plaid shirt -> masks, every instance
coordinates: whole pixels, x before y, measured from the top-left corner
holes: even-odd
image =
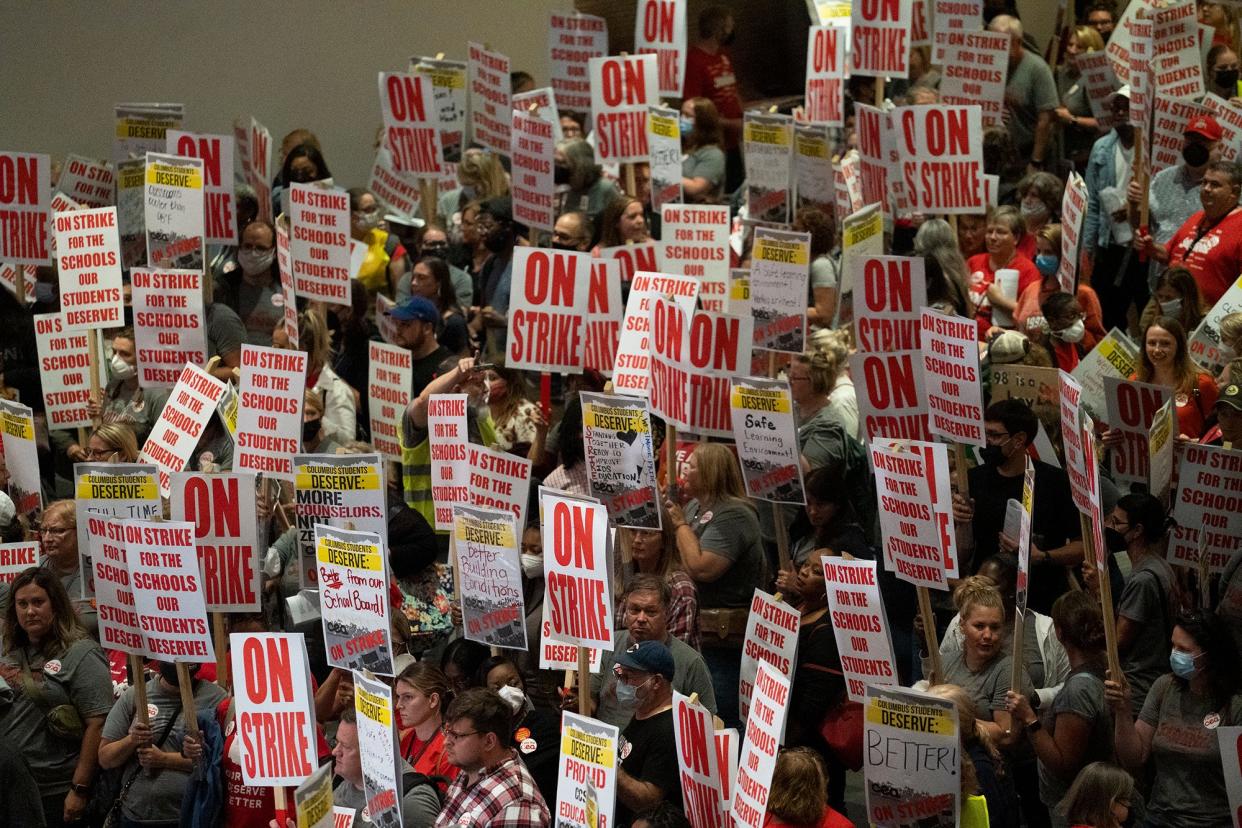
[[[532,777],[515,752],[511,751],[509,756],[494,767],[485,770],[478,782],[470,783],[466,772],[459,773],[448,789],[446,803],[435,824],[435,828],[546,828],[551,825],[550,812]]]

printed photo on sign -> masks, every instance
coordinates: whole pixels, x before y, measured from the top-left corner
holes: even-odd
[[[643,529],[660,529],[661,511],[658,505],[652,430],[647,402],[639,399],[581,392],[583,435],[590,491],[605,507],[613,526]]]

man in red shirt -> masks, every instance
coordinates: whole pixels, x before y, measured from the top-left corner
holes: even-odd
[[[1242,211],[1239,207],[1239,197],[1242,193],[1242,166],[1231,162],[1217,161],[1209,164],[1203,178],[1200,195],[1202,210],[1193,214],[1164,246],[1156,244],[1148,233],[1140,232],[1135,236],[1135,246],[1165,265],[1185,267],[1192,273],[1207,304],[1213,306],[1242,273]]]
[[[743,111],[741,98],[731,61],[724,49],[732,43],[735,35],[734,20],[730,10],[722,6],[709,6],[702,11],[698,20],[698,41],[688,49],[683,90],[684,99],[703,97],[711,100],[718,110],[724,131],[726,159],[726,173],[725,192],[731,192],[739,185],[744,174],[740,150]]]

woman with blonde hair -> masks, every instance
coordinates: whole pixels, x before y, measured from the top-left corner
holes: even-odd
[[[1204,307],[1201,290],[1192,273],[1185,267],[1174,265],[1164,270],[1157,279],[1152,294],[1140,317],[1140,328],[1145,330],[1157,316],[1167,316],[1177,319],[1187,332],[1193,332],[1198,326],[1209,309]]]
[[[1207,429],[1207,421],[1212,414],[1219,392],[1214,378],[1196,365],[1190,357],[1186,330],[1178,320],[1167,316],[1158,316],[1144,331],[1140,363],[1132,379],[1162,386],[1172,392],[1178,421],[1178,433],[1197,440]],[[1105,444],[1114,445],[1120,440],[1115,428],[1105,433]]]
[[[827,774],[820,756],[806,746],[783,749],[777,756],[763,825],[767,828],[853,828],[850,820],[830,807],[826,799]]]
[[[320,407],[324,436],[337,443],[351,441],[356,437],[357,419],[357,392],[342,380],[331,367],[332,344],[330,332],[322,312],[312,307],[299,314],[299,348],[308,354],[306,387],[317,392],[322,400]]]
[[[123,423],[102,423],[92,432],[88,441],[86,452],[88,461],[97,463],[138,462],[139,449],[134,431],[130,426]]]
[[[1237,376],[1231,370],[1231,363],[1242,354],[1242,312],[1236,312],[1225,315],[1220,321],[1218,326],[1220,359],[1226,364],[1217,381],[1219,387],[1223,387],[1233,381],[1233,377]]]
[[[860,437],[858,402],[854,385],[847,369],[850,331],[843,329],[822,329],[812,334],[809,341],[812,351],[822,356],[826,364],[826,370],[832,372],[833,380],[828,390],[826,408],[829,415],[839,421],[849,435],[856,438]],[[797,359],[802,359],[806,355],[798,355]]]
[[[1099,123],[1093,114],[1078,62],[1080,54],[1105,50],[1105,44],[1098,31],[1087,25],[1080,25],[1073,30],[1066,43],[1065,60],[1056,73],[1057,92],[1060,104],[1054,111],[1054,116],[1061,127],[1061,136],[1066,157],[1075,163],[1076,169],[1084,169],[1092,145],[1099,134]]]
[[[721,118],[715,105],[709,98],[693,97],[683,101],[680,114],[681,142],[686,154],[682,163],[682,189],[687,203],[718,203],[722,199],[725,176],[725,155],[723,149],[723,134]]]
[[[1019,808],[1012,777],[1006,770],[1004,759],[989,735],[978,723],[977,708],[971,694],[961,687],[950,683],[936,685],[927,690],[928,694],[952,701],[957,709],[961,750],[960,757],[962,810],[959,825],[963,828],[1017,828],[1019,824]]]
[[[1132,802],[1137,795],[1133,777],[1121,767],[1110,762],[1098,761],[1088,765],[1078,774],[1058,808],[1067,823],[1075,828],[1122,828],[1129,818]]]
[[[507,195],[509,191],[509,179],[498,157],[492,153],[478,148],[465,150],[456,171],[460,186],[438,197],[437,214],[450,224],[454,235],[460,238],[460,229],[465,206],[472,202],[482,202],[491,198]]]

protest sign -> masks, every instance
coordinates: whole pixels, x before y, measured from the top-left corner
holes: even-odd
[[[830,213],[834,204],[835,179],[827,131],[825,127],[797,123],[795,127],[794,146],[794,169],[796,205],[799,210],[805,207],[813,207]]]
[[[652,209],[658,213],[666,203],[679,203],[683,201],[682,180],[682,152],[679,115],[678,111],[660,106],[650,106],[648,110],[647,127],[647,137],[649,148],[649,165],[651,176],[650,192]]]
[[[91,514],[124,518],[152,518],[162,515],[162,506],[158,486],[157,471],[155,465],[128,463],[75,463],[74,468],[74,498],[81,571],[85,574],[82,580],[83,598],[91,598],[94,593],[90,562],[88,556],[87,518]]]
[[[617,261],[592,258],[588,296],[588,305],[584,331],[583,370],[595,370],[611,376],[620,341],[621,323],[624,312],[621,299],[621,285],[620,266]]]
[[[1172,392],[1164,386],[1116,377],[1104,377],[1103,382],[1106,402],[1107,420],[1110,427],[1121,432],[1123,442],[1112,448],[1114,478],[1118,485],[1137,482],[1148,486],[1150,473],[1148,439],[1153,419],[1160,408],[1172,399]]]
[[[849,699],[856,702],[864,702],[867,684],[893,686],[899,682],[890,635],[877,580],[877,562],[862,560],[848,560],[835,556],[823,556],[821,560],[825,581],[828,605]]]
[[[1089,488],[1084,461],[1081,429],[1079,422],[1079,405],[1082,389],[1078,382],[1071,375],[1064,371],[1059,371],[1059,405],[1061,433],[1065,463],[1064,467],[1070,482],[1072,496],[1079,511],[1084,514],[1090,514]]]
[[[839,127],[844,125],[844,85],[846,54],[846,43],[849,37],[848,28],[839,25],[811,26],[808,31],[808,44],[805,75],[805,120],[812,124]]]
[[[99,641],[104,648],[134,655],[143,655],[145,642],[136,611],[122,521],[104,515],[88,513],[79,527],[87,535],[87,546],[79,549],[85,553],[84,561],[93,587],[94,600],[98,611]]]
[[[467,639],[491,646],[527,651],[526,618],[519,547],[521,531],[513,513],[452,506],[455,542],[453,548],[461,581],[459,585],[464,634]]]
[[[656,467],[653,452],[653,438],[647,402],[639,399],[581,392],[583,441],[591,496],[601,501],[613,526],[646,529],[660,529],[662,512],[657,505]]]
[[[578,671],[578,646],[559,642],[552,638],[548,604],[544,602],[541,617],[541,631],[539,669],[556,671],[569,670]],[[590,674],[599,674],[602,655],[602,651],[597,648],[587,648]]]
[[[289,347],[295,349],[299,347],[299,323],[295,289],[290,260],[289,228],[287,220],[281,220],[276,223],[276,253],[281,292],[283,300],[283,330],[289,342]]]
[[[33,315],[44,409],[49,430],[69,429],[92,426],[92,421],[87,406],[91,391],[89,345],[89,337],[98,337],[98,331],[88,330],[70,331],[65,323],[63,312]],[[100,371],[102,365],[96,365],[96,371]],[[99,385],[103,385],[102,372]]]
[[[15,507],[17,514],[30,516],[42,510],[42,490],[33,412],[32,408],[15,401],[0,399],[0,455],[5,463],[8,479],[7,492]]]
[[[740,662],[739,699],[739,719],[747,721],[760,662],[769,665],[783,679],[792,682],[801,616],[795,608],[756,588],[751,601]],[[783,730],[777,730],[778,738],[783,738]]]
[[[804,504],[801,458],[788,381],[736,376],[732,381],[731,401],[733,434],[748,497],[777,503]]]
[[[958,567],[950,501],[947,496],[937,498],[937,489],[943,487],[941,495],[948,490],[946,444],[910,441],[891,445],[873,441],[869,447],[880,508],[880,524],[885,560],[897,577],[919,586],[947,590],[949,578],[954,578]]]
[[[176,103],[121,103],[114,107],[116,122],[112,160],[118,162],[136,158],[141,159],[149,152],[164,152],[167,129],[180,129],[184,116],[184,105]]]
[[[1182,163],[1182,150],[1185,143],[1184,129],[1192,120],[1211,115],[1211,110],[1206,106],[1187,100],[1172,98],[1157,94],[1154,98],[1154,111],[1149,152],[1149,159],[1152,174]]]
[[[1194,0],[1176,0],[1155,11],[1153,22],[1153,57],[1152,62],[1153,84],[1156,102],[1172,99],[1199,99],[1204,93],[1202,57],[1199,50],[1197,7]]]
[[[302,429],[302,413],[308,356],[306,352],[242,345],[234,470],[264,473],[287,480],[293,477],[292,456],[299,448]]]
[[[146,167],[145,158],[136,160],[116,162],[117,193],[116,201],[117,219],[117,230],[119,235],[122,265],[127,268],[147,265],[145,218],[145,181]]]
[[[608,521],[606,509],[600,504],[558,495],[554,490],[543,490],[541,494],[541,527],[545,541],[544,568],[546,599],[550,609],[551,635],[560,642],[611,650],[614,643],[612,592],[607,553]]]
[[[1080,403],[1094,416],[1101,416],[1105,411],[1105,399],[1104,378],[1109,377],[1127,379],[1134,374],[1138,364],[1139,356],[1138,348],[1126,334],[1115,328],[1089,352],[1082,359],[1071,375],[1082,388]]]
[[[52,257],[48,221],[51,192],[50,157],[43,154],[0,151],[0,260],[22,265],[50,265]]]
[[[374,825],[402,827],[403,787],[401,780],[402,763],[399,758],[398,733],[393,721],[393,698],[391,686],[373,680],[359,672],[354,673],[355,690],[354,701],[357,723],[358,750],[361,758],[365,804],[364,811]]]
[[[388,540],[387,525],[386,489],[383,462],[379,454],[297,454],[292,457],[294,476],[294,497],[301,563],[300,580],[301,587],[314,589],[317,585],[315,526],[320,525],[377,533],[386,548]]]
[[[506,364],[509,368],[564,373],[580,373],[582,369],[582,326],[586,316],[590,289],[590,257],[587,253],[526,247],[514,249],[509,301]]]
[[[712,715],[706,708],[673,690],[673,718],[683,809],[692,828],[721,828],[724,824],[721,804],[723,799],[720,776],[719,757],[714,743],[715,729]]]
[[[30,265],[16,265],[5,262],[0,262],[0,282],[7,291],[17,299],[17,284],[19,272],[23,280],[23,304],[28,307],[36,302],[37,267]]]
[[[1118,86],[1107,53],[1102,51],[1081,52],[1074,58],[1080,72],[1078,83],[1082,86],[1091,109],[1091,116],[1099,120],[1107,121],[1110,116],[1106,101]]]
[[[986,210],[981,178],[983,172],[982,147],[982,111],[978,105],[960,106],[924,105],[901,107],[895,114],[897,127],[895,132],[905,190],[911,208],[916,212],[942,214],[978,214]]]
[[[810,261],[810,234],[790,232],[757,226],[754,235],[750,274],[751,306],[754,319],[754,348],[791,353],[803,353],[806,345],[807,304]]]
[[[410,399],[412,384],[412,352],[408,349],[379,342],[368,342],[369,355],[368,366],[368,394],[371,443],[387,459],[400,461],[401,449],[398,428]]]
[[[862,0],[851,5],[851,22],[850,75],[879,77],[888,76],[908,76],[910,44],[908,38],[912,30],[912,3],[895,0]]]
[[[224,394],[224,383],[194,365],[186,364],[140,452],[139,461],[155,464],[159,471],[160,491],[163,496],[168,496],[171,474],[184,469],[206,425]]]
[[[920,349],[921,309],[927,304],[924,260],[919,257],[858,255],[850,257],[850,265],[853,270],[853,314],[856,330],[858,351],[879,353]]]
[[[583,113],[590,121],[592,104],[589,65],[590,59],[604,57],[608,52],[608,22],[601,17],[574,12],[569,14],[554,11],[549,13],[548,42],[551,85],[557,100],[566,110]]]
[[[983,23],[983,0],[930,0],[928,10],[933,32],[933,50],[932,63],[937,66],[945,66],[944,48],[953,36],[977,32]]]
[[[1172,399],[1168,399],[1157,411],[1152,421],[1148,435],[1150,492],[1157,497],[1163,499],[1169,488],[1174,465],[1174,438],[1177,433],[1177,416]]]
[[[655,55],[634,55],[622,57],[594,57],[589,60],[592,124],[596,140],[596,158],[600,163],[645,162],[649,155],[646,120],[649,106],[656,104],[659,100],[657,59]]]
[[[304,635],[300,633],[233,633],[230,637],[231,671],[235,693],[234,719],[240,747],[240,763],[244,784],[254,786],[288,786],[301,784],[318,766],[318,744],[310,670]]]
[[[202,269],[205,259],[205,199],[204,164],[202,160],[149,152],[146,156],[145,181],[143,193],[147,264],[154,268],[197,270]]]
[[[745,316],[751,314],[751,297],[750,290],[749,269],[730,269],[730,283],[726,313],[737,316]]]
[[[953,701],[912,690],[868,685],[866,689],[864,728],[867,821],[880,828],[894,828],[911,824],[923,826],[956,826],[960,808],[961,785],[960,780],[961,764],[957,709]]]
[[[565,711],[562,715],[557,789],[555,807],[555,824],[560,828],[609,828],[613,827],[617,781],[617,763],[629,755],[629,745],[621,743],[618,728],[590,718]]]
[[[1242,150],[1242,108],[1232,104],[1212,92],[1208,92],[1201,101],[1213,114],[1222,130],[1222,139],[1217,146],[1222,160],[1237,161]]]
[[[394,674],[393,661],[394,657],[389,616],[388,577],[386,546],[377,532],[344,530],[317,523],[313,529],[317,563],[316,582],[320,591],[320,603],[328,661],[331,666],[355,670],[369,670],[374,673],[390,676]]]
[[[144,640],[143,652],[148,657],[167,662],[212,663],[216,661],[193,537],[193,525],[186,522],[127,519],[121,521],[135,611]]]
[[[979,359],[977,343],[977,327],[973,321],[950,316],[924,307],[921,320],[923,359],[930,431],[951,441],[976,446],[984,446],[982,387],[979,380]]]
[[[232,135],[199,134],[169,129],[166,134],[166,153],[170,156],[201,159],[202,163],[205,225],[205,240],[206,244],[234,245],[238,243],[238,225],[234,193],[234,140]]]
[[[620,266],[622,280],[629,283],[636,272],[642,271],[653,272],[659,269],[658,264],[659,258],[662,254],[661,242],[655,241],[649,241],[641,244],[627,244],[598,250],[599,257],[605,260],[615,260]]]
[[[54,214],[61,309],[61,324],[69,331],[97,328],[120,327],[123,323],[121,258],[117,230],[117,208],[110,207]]]
[[[299,298],[325,301],[330,304],[349,305],[351,262],[349,195],[342,189],[293,182],[289,186],[290,235],[290,255],[296,293]]]
[[[715,732],[715,741],[720,779],[721,801],[722,811],[728,814],[732,807],[733,795],[733,790],[738,779],[740,742],[738,730],[734,728],[726,728]],[[730,823],[726,819],[725,826]]]
[[[862,382],[856,386],[859,392],[858,402],[862,432],[869,440],[880,438],[930,440],[927,396],[924,390],[924,357],[920,351],[904,350],[884,353],[855,353],[850,356],[850,372],[855,379],[862,378]]]
[[[229,473],[177,473],[172,475],[169,499],[171,520],[190,522],[194,530],[194,539],[203,576],[207,610],[214,612],[258,612],[261,608],[262,573],[259,566],[261,543],[258,531],[257,502],[257,479],[254,475]]]
[[[1242,452],[1213,446],[1187,444],[1182,448],[1177,477],[1178,484],[1172,504],[1171,515],[1176,524],[1171,529],[1167,559],[1172,565],[1198,567],[1200,550],[1206,550],[1210,572],[1222,572],[1242,548],[1242,498],[1237,493],[1242,491]]]
[[[750,828],[761,828],[771,790],[772,777],[788,711],[790,691],[790,681],[765,662],[758,665],[739,764],[736,787],[732,795],[731,814],[735,825]]]
[[[648,396],[650,389],[651,368],[650,363],[650,313],[657,299],[671,294],[687,314],[693,311],[700,289],[698,278],[640,271],[634,274],[620,334],[619,343],[613,371],[614,393],[631,396]]]
[[[461,158],[467,117],[467,79],[468,71],[466,62],[438,59],[426,56],[410,58],[410,72],[425,77],[430,81],[438,125],[440,130],[439,141],[445,160],[455,160]]]
[[[730,393],[731,378],[745,371],[750,364],[754,322],[752,318],[698,311],[688,314],[677,304],[657,298],[651,310],[651,409],[668,423],[696,434],[727,438],[732,436]]]
[[[435,102],[432,79],[420,74],[379,72],[378,79],[381,111],[384,128],[384,147],[390,151],[395,173],[408,179],[420,177],[436,178],[444,175],[444,155],[440,140],[439,112]]]
[[[252,116],[247,126],[246,161],[244,167],[244,177],[247,183],[255,192],[259,207],[259,217],[265,220],[273,221],[270,183],[273,177],[269,166],[271,151],[271,137],[269,131]]]
[[[1206,315],[1190,336],[1188,350],[1193,360],[1217,375],[1228,362],[1221,350],[1220,324],[1222,319],[1229,314],[1242,311],[1242,278],[1235,280]]]
[[[1129,74],[1127,80],[1130,86],[1129,124],[1146,132],[1151,119],[1152,105],[1152,75],[1151,64],[1153,48],[1153,22],[1149,19],[1137,18],[1131,21],[1130,61]],[[1121,75],[1114,66],[1115,74]]]
[[[485,508],[511,512],[515,515],[519,526],[526,526],[525,517],[531,474],[532,462],[528,459],[474,444],[469,444],[468,452],[471,505]]]
[[[660,247],[659,266],[660,273],[666,275],[681,275],[695,277],[700,285],[699,296],[702,308],[716,312],[723,311],[727,290],[730,259],[728,247],[729,227],[729,209],[725,206],[664,204],[661,213],[663,242]],[[631,284],[631,296],[635,288]]]
[[[975,32],[953,33],[946,36],[944,47],[943,75],[940,86],[940,101],[947,105],[965,105],[976,104],[981,107],[982,127],[1002,126],[1005,106],[1005,91],[1007,80],[1010,37],[1006,32]],[[939,49],[941,33],[937,31],[937,40]]]
[[[507,155],[510,151],[510,117],[512,109],[510,71],[510,61],[507,55],[487,49],[483,44],[468,42],[469,121],[471,138],[477,143],[501,155]]]
[[[136,268],[131,271],[133,322],[139,386],[146,388],[165,388],[173,386],[179,380],[184,364],[203,365],[207,362],[207,342],[203,298],[203,274],[199,271],[177,270],[152,270]]]
[[[1075,172],[1070,172],[1062,200],[1061,213],[1061,254],[1057,277],[1062,292],[1076,294],[1077,272],[1079,261],[1079,242],[1086,210],[1088,195],[1084,179]]]
[[[0,583],[10,584],[23,570],[40,565],[39,544],[36,540],[0,544]]]
[[[431,490],[434,507],[434,529],[439,530],[450,530],[454,527],[453,506],[466,505],[471,502],[469,458],[468,454],[469,438],[467,422],[468,394],[432,394],[428,403],[427,425],[431,472]]]
[[[634,53],[640,55],[655,54],[658,73],[658,95],[681,98],[686,60],[687,38],[686,25],[687,5],[686,0],[638,0],[635,21]]]
[[[792,221],[793,199],[792,191],[793,173],[793,122],[791,116],[748,112],[744,114],[743,137],[747,208],[749,220],[785,225]]]
[[[890,211],[890,190],[889,149],[892,143],[889,117],[886,111],[859,103],[855,107],[855,121],[858,144],[859,170],[863,199],[866,204],[879,203],[886,214]]]
[[[304,780],[296,789],[293,796],[297,820],[296,828],[335,828],[333,817],[333,783],[334,767],[329,763],[321,766]],[[352,821],[353,808],[348,809]]]
[[[527,111],[516,109],[511,113],[511,183],[512,213],[515,220],[530,227],[551,232],[556,219],[556,211],[553,196],[553,173],[555,146],[554,125],[545,119]],[[519,248],[516,253],[529,248]]]
[[[526,92],[514,94],[512,98],[512,105],[515,112],[527,112],[551,125],[553,142],[559,144],[563,139],[563,135],[558,108],[554,91],[549,87],[541,87]]]
[[[417,181],[407,179],[395,170],[392,153],[384,147],[379,147],[372,168],[368,187],[378,200],[390,210],[405,217],[413,217],[420,209],[421,194]]]
[[[1018,363],[1008,364],[995,364],[991,366],[990,402],[1008,399],[1017,399],[1027,404],[1047,429],[1055,430],[1060,423],[1058,377],[1058,370],[1051,367],[1029,366]]]
[[[1232,821],[1233,828],[1242,827],[1242,727],[1238,726],[1217,727],[1217,732],[1229,805],[1229,811]]]
[[[56,185],[56,189],[74,201],[91,208],[111,206],[116,203],[116,188],[114,171],[109,163],[72,154],[69,154],[63,163],[61,173]]]

